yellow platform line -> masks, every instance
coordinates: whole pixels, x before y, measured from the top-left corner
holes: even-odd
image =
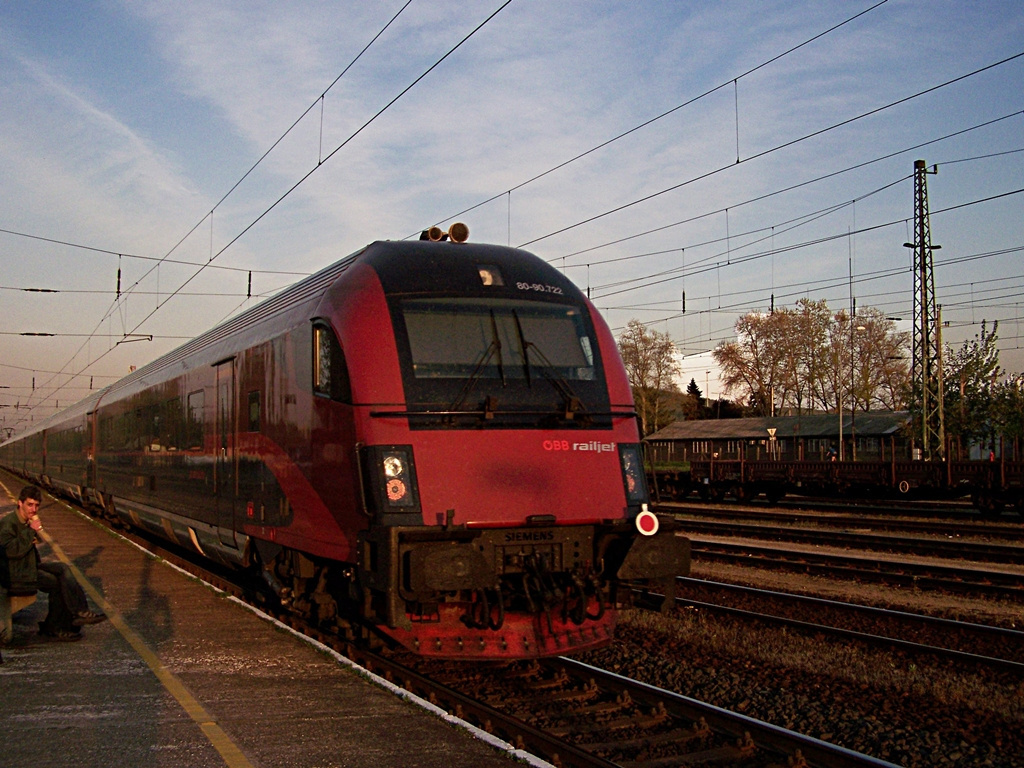
[[[69,567],[76,579],[87,593],[106,614],[109,621],[135,650],[165,688],[178,702],[190,717],[200,728],[230,768],[254,768],[238,747],[174,674],[165,667],[157,655],[145,642],[141,636],[130,627],[124,619],[70,560],[59,546],[44,530],[40,530],[39,535],[52,549],[57,558]],[[0,482],[8,496],[16,503],[16,498],[4,484]]]

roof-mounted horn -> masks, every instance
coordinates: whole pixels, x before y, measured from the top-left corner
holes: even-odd
[[[448,231],[448,236],[453,242],[460,243],[466,242],[468,240],[469,232],[468,226],[460,222],[456,222],[451,225]]]
[[[461,222],[457,222],[452,224],[446,232],[436,226],[432,226],[421,233],[420,240],[427,240],[435,242],[439,241],[450,240],[457,243],[462,243],[468,241],[469,231],[468,226]]]

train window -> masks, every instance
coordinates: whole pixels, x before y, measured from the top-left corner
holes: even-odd
[[[249,393],[248,398],[248,432],[260,432],[260,392],[257,390]]]
[[[161,429],[159,439],[165,450],[177,450],[181,445],[181,435],[183,422],[182,411],[182,402],[180,398],[173,398],[164,401],[161,405],[160,425]]]
[[[486,265],[482,264],[478,266],[478,272],[483,286],[505,286],[504,279],[500,270],[497,266],[488,264]]]
[[[342,349],[332,329],[323,322],[318,322],[313,329],[313,370],[314,392],[340,402],[351,403],[351,388],[346,363]]]
[[[203,445],[204,390],[197,390],[188,394],[188,404],[186,435],[187,447],[191,449],[201,449]]]
[[[592,381],[595,377],[593,344],[585,329],[579,308],[562,304],[530,303],[497,299],[488,300],[451,298],[447,299],[420,299],[405,301],[403,308],[415,378],[463,378],[471,375],[489,379],[520,379],[532,376],[531,371],[545,370],[567,380]]]

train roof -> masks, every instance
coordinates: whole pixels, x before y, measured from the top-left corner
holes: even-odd
[[[474,283],[480,285],[479,265],[489,264],[508,270],[507,279],[558,285],[563,291],[562,295],[582,299],[579,289],[559,272],[531,253],[510,247],[484,244],[422,241],[375,241],[192,339],[72,406],[31,426],[15,435],[17,439],[81,416],[94,409],[100,400],[136,386],[146,386],[146,379],[174,366],[181,368],[210,364],[312,318],[318,304],[337,279],[355,263],[365,259],[377,272],[387,293],[408,293],[443,290]]]
[[[134,371],[103,389],[62,411],[32,425],[13,436],[12,439],[19,439],[60,424],[93,410],[102,398],[131,386],[170,366],[180,364],[195,355],[203,355],[204,351],[217,349],[220,343],[266,322],[294,313],[306,313],[311,304],[315,305],[326,291],[366,248],[356,252],[301,280],[255,306],[220,324]]]
[[[200,364],[208,364],[235,351],[225,343],[230,341],[238,348],[250,346],[309,319],[324,295],[343,273],[358,261],[367,261],[377,272],[387,293],[404,293],[451,289],[457,284],[461,291],[468,278],[480,285],[477,264],[494,263],[526,271],[525,277],[543,276],[549,282],[557,281],[567,295],[580,296],[578,288],[556,270],[533,254],[509,247],[483,244],[422,241],[376,241],[204,333],[112,384],[109,389],[112,394],[170,366],[190,361]]]
[[[776,439],[808,438],[813,439],[838,439],[841,417],[843,434],[848,435],[855,433],[862,437],[886,437],[896,433],[910,422],[910,415],[908,411],[858,412],[853,417],[849,412],[842,415],[818,413],[786,416],[696,420],[677,421],[659,431],[648,436],[647,440],[656,442],[702,440],[761,440],[769,437],[768,429],[774,429]]]
[[[182,364],[198,355],[200,364],[209,363],[208,356],[217,357],[228,340],[243,337],[242,347],[252,342],[255,329],[269,323],[276,329],[293,324],[292,320],[305,319],[311,305],[315,306],[326,291],[365,249],[361,250],[286,288],[268,299],[203,333],[191,340],[147,364],[111,385],[109,389],[112,393],[129,386],[170,366]]]
[[[11,439],[21,439],[62,424],[72,422],[78,419],[84,419],[85,415],[93,409],[109,388],[103,388],[92,393],[75,404],[37,422],[33,423],[17,434],[13,435]],[[7,444],[4,440],[0,445]]]

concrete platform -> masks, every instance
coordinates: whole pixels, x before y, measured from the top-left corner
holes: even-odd
[[[14,617],[14,640],[2,648],[4,662],[0,668],[0,764],[8,768],[143,766],[147,767],[284,766],[421,766],[425,768],[506,768],[515,763],[512,756],[377,685],[320,650],[93,524],[90,520],[46,496],[40,514],[44,528],[82,577],[91,602],[110,616],[109,622],[83,628],[84,639],[70,644],[39,637],[36,627],[47,611],[45,595]],[[0,477],[0,516],[12,511],[21,483],[5,474]]]

